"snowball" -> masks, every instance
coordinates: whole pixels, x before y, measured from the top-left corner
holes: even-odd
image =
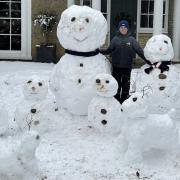
[[[24,85],[23,90],[24,98],[28,100],[34,100],[39,101],[37,100],[42,100],[46,97],[48,90],[48,88],[46,82],[39,77],[37,76],[33,76],[29,79],[28,79]]]
[[[73,5],[67,9],[61,14],[61,18],[57,29],[57,35],[62,46],[66,49],[77,51],[85,52],[89,51],[93,51],[103,45],[105,42],[107,31],[107,22],[102,13],[101,12],[86,6],[81,6]]]
[[[153,63],[160,61],[169,61],[173,59],[174,55],[174,53],[172,45],[171,40],[168,36],[162,34],[160,35],[155,35],[148,40],[144,49],[144,53],[145,57]]]

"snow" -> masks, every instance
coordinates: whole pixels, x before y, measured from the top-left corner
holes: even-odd
[[[73,5],[67,9],[61,14],[61,18],[57,29],[57,35],[62,46],[66,49],[77,51],[85,52],[89,51],[93,51],[103,45],[105,41],[107,32],[107,22],[105,18],[100,11],[98,11],[87,6],[81,6]]]
[[[116,135],[120,135],[119,134],[123,125],[123,116],[121,110],[121,106],[119,102],[113,97],[116,93],[118,88],[118,84],[114,77],[112,75],[106,74],[98,74],[94,79],[94,87],[96,90],[96,94],[90,102],[88,106],[88,120],[92,126],[104,136]]]
[[[36,157],[40,172],[43,177],[47,176],[47,179],[52,180],[67,180],[71,179],[76,180],[120,180],[133,180],[138,179],[137,174],[139,173],[140,178],[155,180],[180,180],[180,155],[178,154],[174,155],[170,150],[168,150],[169,154],[167,157],[162,151],[149,152],[144,154],[144,160],[138,163],[125,161],[125,155],[122,150],[122,146],[123,140],[119,137],[105,136],[100,134],[89,124],[87,116],[72,115],[66,110],[60,107],[58,110],[50,113],[50,120],[46,125],[53,129],[40,136],[40,144],[36,150]],[[7,109],[9,120],[9,135],[0,139],[0,158],[8,157],[18,148],[21,143],[21,139],[22,135],[14,121],[15,109],[24,98],[23,91],[24,82],[27,82],[32,76],[36,75],[43,79],[48,83],[49,78],[53,68],[54,68],[54,64],[50,64],[22,62],[0,62],[0,85],[1,89],[0,94],[2,106]],[[46,99],[51,102],[54,101],[54,97],[49,89]],[[134,69],[132,73],[132,79],[136,79],[136,73],[141,71],[139,69]],[[179,133],[180,131],[180,121],[175,121]],[[178,72],[180,72],[180,66],[177,64]],[[22,110],[26,110],[26,106],[22,106]],[[154,115],[154,119],[160,116]],[[163,132],[167,137],[167,133]],[[169,122],[173,122],[170,119]]]
[[[157,62],[161,60],[162,61],[168,61],[173,59],[174,55],[173,47],[172,46],[171,39],[166,35],[161,34],[159,35],[155,35],[153,36],[148,40],[144,49],[144,52],[146,59],[150,60],[153,63]]]

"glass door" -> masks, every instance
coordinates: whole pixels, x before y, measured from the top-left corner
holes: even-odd
[[[26,18],[28,14],[26,7],[28,4],[28,0],[22,2],[21,0],[0,0],[0,59],[21,59],[25,58],[26,60],[27,54],[27,35],[25,35],[25,30],[27,34],[28,33],[27,28],[28,28],[28,24],[24,24],[26,20],[28,22]]]
[[[0,1],[0,50],[21,50],[21,2],[20,0],[14,1],[10,1]]]

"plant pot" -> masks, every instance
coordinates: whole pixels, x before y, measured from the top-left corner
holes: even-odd
[[[51,63],[56,61],[56,46],[54,45],[36,45],[36,58],[38,62],[40,62]]]

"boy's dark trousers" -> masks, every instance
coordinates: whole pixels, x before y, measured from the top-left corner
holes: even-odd
[[[129,97],[130,83],[131,72],[131,68],[121,68],[113,66],[113,71],[112,73],[113,77],[117,80],[119,88],[118,89],[117,93],[114,97],[122,104],[124,101],[125,100]]]

